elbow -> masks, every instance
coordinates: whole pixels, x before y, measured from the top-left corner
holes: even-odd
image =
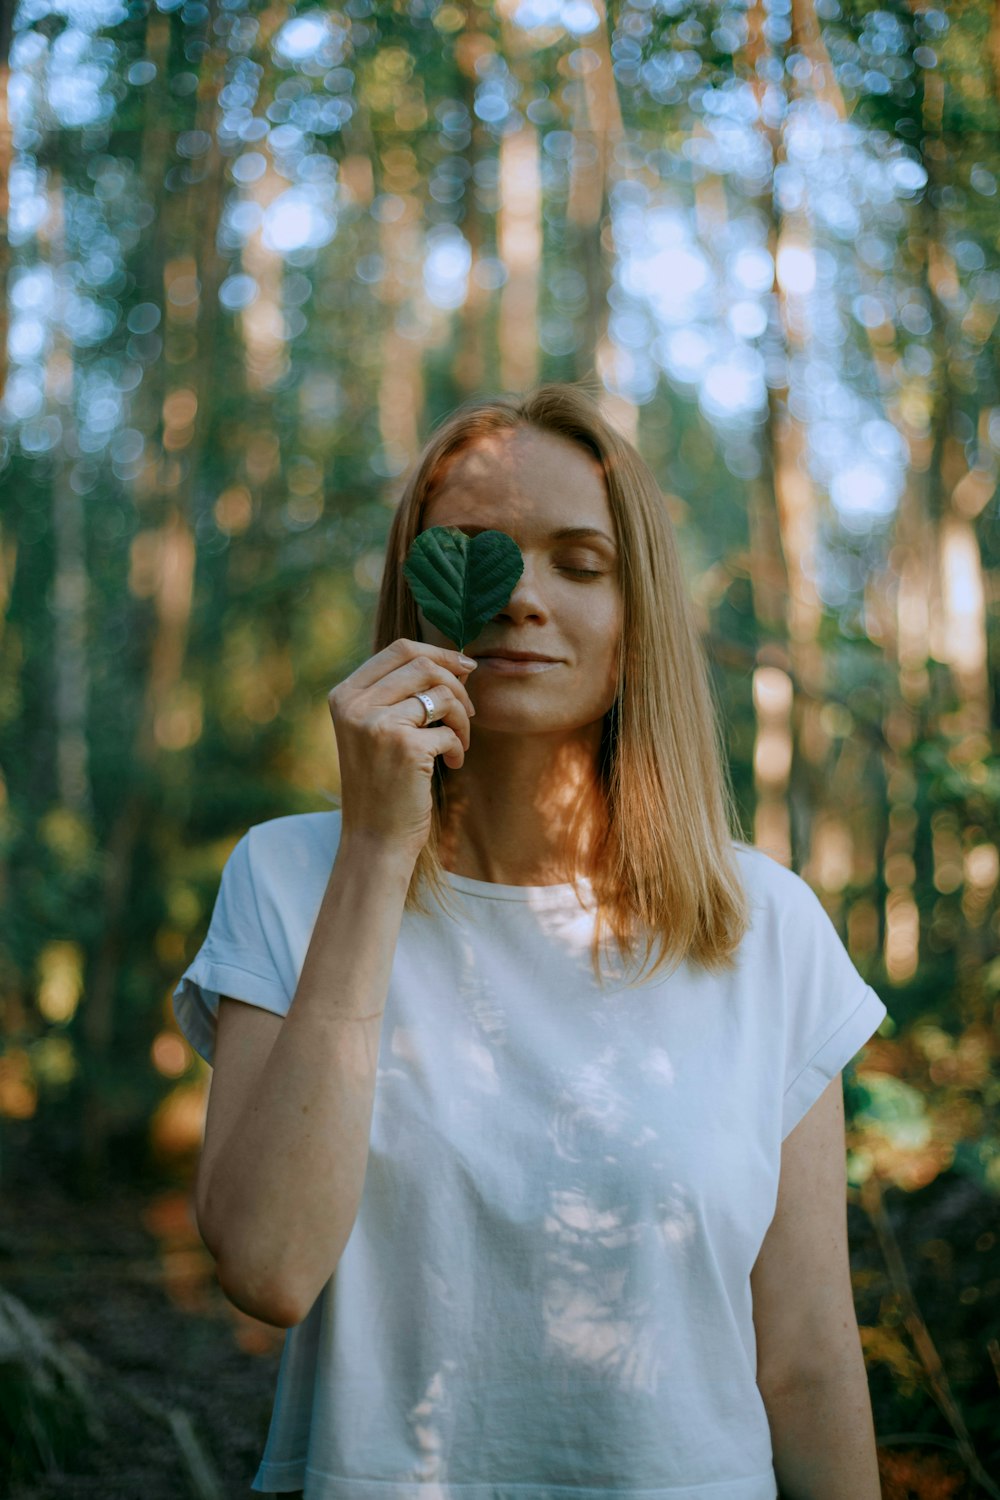
[[[216,1256],[216,1275],[220,1288],[231,1304],[249,1316],[275,1327],[289,1329],[305,1320],[334,1273],[335,1266],[327,1275],[322,1285],[311,1284],[305,1287],[300,1276],[293,1275],[290,1267],[273,1268],[233,1264],[224,1251]]]
[[[312,1276],[304,1265],[289,1259],[287,1245],[279,1251],[276,1260],[264,1251],[265,1264],[259,1255],[248,1254],[247,1236],[223,1235],[221,1228],[199,1215],[199,1232],[215,1263],[216,1279],[227,1300],[241,1312],[271,1326],[288,1329],[304,1321],[335,1272],[340,1256],[327,1268],[311,1267]],[[322,1275],[322,1281],[317,1280],[317,1271]]]
[[[219,1286],[230,1303],[246,1315],[274,1327],[288,1329],[302,1322],[308,1309],[302,1310],[301,1301],[269,1286],[237,1276],[221,1257],[216,1257],[216,1275]]]
[[[218,1239],[208,1224],[204,1210],[196,1207],[195,1216],[195,1223],[202,1242],[214,1260],[218,1262],[219,1254]]]
[[[221,1232],[211,1223],[206,1204],[201,1204],[196,1210],[196,1222],[201,1239],[215,1262],[216,1280],[227,1300],[241,1312],[271,1326],[288,1328],[300,1321],[286,1298],[274,1295],[269,1287],[264,1286],[261,1279],[236,1270],[224,1248]]]

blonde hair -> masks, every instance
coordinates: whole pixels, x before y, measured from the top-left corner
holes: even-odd
[[[526,426],[571,440],[599,461],[617,534],[624,611],[615,702],[604,720],[597,773],[609,816],[591,879],[598,910],[591,959],[596,981],[603,983],[599,956],[606,931],[613,933],[624,961],[634,962],[642,933],[644,968],[659,940],[660,950],[649,979],[673,959],[675,967],[686,959],[716,973],[735,968],[734,952],[749,926],[749,909],[732,846],[748,847],[729,830],[738,822],[709,674],[681,567],[672,521],[653,474],[632,444],[605,420],[597,403],[580,383],[551,382],[519,395],[477,398],[463,404],[440,423],[425,444],[401,494],[390,530],[374,628],[374,652],[400,638],[421,639],[416,603],[401,571],[412,541],[422,528],[425,509],[448,461],[486,435]],[[450,894],[439,855],[448,769],[439,755],[432,778],[432,832],[415,865],[404,908],[430,914],[421,890],[426,885],[447,912]]]

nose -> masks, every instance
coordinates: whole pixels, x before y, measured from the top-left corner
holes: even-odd
[[[495,618],[516,622],[532,618],[546,619],[548,613],[534,567],[526,555],[524,569],[515,586],[507,603]]]

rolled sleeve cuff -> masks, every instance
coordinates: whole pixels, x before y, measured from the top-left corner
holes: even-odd
[[[785,1091],[782,1115],[782,1141],[791,1132],[837,1074],[856,1054],[873,1035],[887,1015],[887,1007],[870,985],[866,986],[860,1000],[854,1009],[812,1056]]]

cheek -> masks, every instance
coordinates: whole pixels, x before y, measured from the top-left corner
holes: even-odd
[[[600,597],[595,597],[588,601],[585,614],[588,629],[597,648],[605,654],[615,656],[623,622],[622,602],[617,595],[602,591]]]
[[[595,689],[599,682],[604,684],[604,691],[614,692],[617,685],[617,672],[619,641],[623,623],[623,614],[620,598],[605,595],[601,598],[591,598],[588,602],[583,618],[589,648],[587,654],[595,670]]]

